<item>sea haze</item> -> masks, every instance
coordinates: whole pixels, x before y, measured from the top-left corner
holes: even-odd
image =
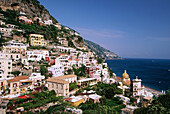
[[[129,74],[131,80],[135,78],[137,75],[141,80],[142,78],[142,85],[147,86],[154,89],[159,90],[159,91],[166,90],[170,89],[170,60],[160,59],[131,59],[127,58],[129,59],[119,60],[107,60],[105,61],[109,64],[108,65],[117,76],[121,77],[125,69],[126,69],[128,74]]]

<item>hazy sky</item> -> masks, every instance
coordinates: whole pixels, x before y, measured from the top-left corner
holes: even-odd
[[[74,29],[80,33],[83,37],[83,38],[94,42],[99,44],[104,47],[114,52],[122,57],[135,58],[161,58],[170,59],[170,0],[39,0],[42,5],[44,5],[51,14],[53,16],[63,25],[67,26]]]

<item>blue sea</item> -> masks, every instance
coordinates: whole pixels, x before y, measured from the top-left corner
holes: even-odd
[[[131,80],[138,76],[138,78],[142,79],[142,85],[155,89],[159,91],[165,90],[169,90],[170,88],[170,60],[162,59],[131,59],[127,58],[129,59],[117,60],[108,60],[104,61],[107,62],[109,67],[110,67],[113,72],[116,73],[117,76],[121,77],[125,69],[126,69],[128,74],[129,74]]]

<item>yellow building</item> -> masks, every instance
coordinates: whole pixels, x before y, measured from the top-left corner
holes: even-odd
[[[16,77],[12,78],[14,79],[7,80],[9,86],[10,92],[10,94],[25,93],[29,90],[32,89],[33,89],[32,83],[31,79],[30,81],[28,76],[18,76]]]
[[[122,76],[121,80],[124,85],[130,86],[131,82],[128,74],[127,73],[126,69],[122,75]]]
[[[69,101],[69,102],[72,106],[76,106],[76,107],[80,105],[80,104],[84,102],[84,101],[83,97],[79,96],[74,96],[70,97],[71,99]]]
[[[30,45],[33,46],[46,46],[47,44],[47,42],[45,40],[43,35],[37,34],[30,34],[29,38],[30,42]]]

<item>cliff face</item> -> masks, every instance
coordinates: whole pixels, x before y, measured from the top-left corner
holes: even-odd
[[[51,16],[47,9],[42,5],[39,4],[41,3],[37,0],[0,0],[0,6],[2,10],[6,11],[8,9],[12,10],[16,10],[20,12],[23,12],[30,17],[41,17],[42,19],[42,21],[47,20],[51,20],[54,22],[52,23],[57,23],[57,20]]]
[[[82,49],[82,47],[86,46],[90,49],[95,52],[98,57],[100,57],[108,59],[115,59],[119,58],[119,56],[108,50],[100,46],[99,45],[87,40],[85,40],[81,37],[79,33],[72,29],[68,27],[63,26],[52,16],[50,14],[46,8],[42,5],[40,3],[38,0],[0,0],[0,6],[1,10],[6,11],[7,9],[11,10],[15,10],[16,14],[17,14],[16,17],[23,14],[27,16],[27,18],[34,20],[35,16],[36,17],[40,18],[43,22],[45,21],[52,20],[52,24],[47,26],[43,25],[43,26],[38,25],[34,23],[30,25],[25,25],[18,23],[16,18],[11,21],[11,19],[9,19],[11,23],[11,24],[15,24],[25,31],[28,36],[30,33],[34,33],[43,34],[47,40],[51,41],[51,42],[59,44],[57,37],[64,38],[66,38],[68,42],[68,46],[73,47],[75,47],[79,49]],[[56,24],[60,24],[61,26],[61,28],[59,29],[55,27]]]
[[[88,40],[84,40],[84,42],[85,46],[86,46],[90,49],[96,53],[96,55],[102,58],[109,59],[121,59],[119,56],[109,50],[106,49],[97,44],[92,42]]]

